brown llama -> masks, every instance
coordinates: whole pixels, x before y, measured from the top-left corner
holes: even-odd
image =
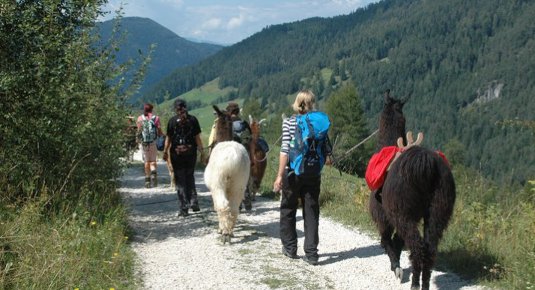
[[[267,153],[258,145],[258,141],[260,137],[261,128],[260,128],[265,119],[258,121],[249,115],[249,126],[250,124],[252,138],[250,144],[250,154],[252,155],[251,162],[252,162],[251,169],[251,178],[250,191],[254,200],[256,195],[259,190],[266,169],[267,163]]]
[[[373,220],[376,224],[380,235],[380,242],[390,260],[392,270],[398,279],[402,278],[402,270],[399,262],[402,249],[405,245],[410,251],[409,257],[412,267],[412,279],[411,286],[412,290],[420,289],[420,274],[422,278],[421,289],[425,290],[429,289],[430,277],[436,258],[438,244],[447,226],[453,211],[456,194],[454,180],[450,169],[446,162],[435,152],[419,146],[412,146],[408,145],[392,164],[386,177],[380,193],[380,199],[375,192],[370,195],[369,209]],[[388,146],[395,146],[399,137],[399,143],[405,142],[405,120],[402,110],[405,101],[391,98],[388,90],[384,97],[385,104],[379,120],[378,149]],[[423,218],[423,238],[418,228],[419,223]]]
[[[249,156],[244,146],[238,142],[232,141],[232,121],[228,113],[220,110],[217,106],[213,106],[217,114],[217,119],[215,123],[215,137],[209,160],[204,173],[204,180],[212,196],[214,208],[218,215],[218,219],[219,223],[218,232],[221,236],[222,243],[230,243],[234,228],[239,212],[239,207],[244,197],[245,190],[248,183],[250,171],[250,163]]]

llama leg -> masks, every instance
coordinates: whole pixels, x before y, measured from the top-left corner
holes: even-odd
[[[390,260],[391,265],[391,269],[394,273],[397,278],[401,280],[402,276],[402,270],[399,262],[402,245],[402,240],[398,237],[397,239],[397,233],[394,237],[395,241],[392,241],[392,234],[394,233],[394,229],[386,217],[386,216],[381,204],[377,201],[373,195],[371,195],[370,200],[369,207],[371,215],[373,220],[377,226],[381,240],[381,245],[384,249]]]
[[[229,232],[230,236],[233,236],[233,231],[235,227],[237,219],[239,212],[239,207],[237,204],[235,207],[233,206],[230,211],[229,222]]]
[[[400,235],[404,237],[405,242],[410,250],[409,260],[410,259],[412,267],[412,275],[411,290],[416,290],[420,289],[420,276],[422,271],[422,267],[426,252],[425,244],[419,232],[417,223],[413,223],[411,222],[405,226],[405,232],[401,232]]]
[[[217,233],[219,234],[223,234],[223,227],[224,229],[223,220],[223,216],[221,211],[219,210],[217,210],[218,218],[218,229]]]

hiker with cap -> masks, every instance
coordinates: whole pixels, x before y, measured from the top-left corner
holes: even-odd
[[[171,157],[171,162],[174,172],[179,203],[180,210],[178,216],[185,217],[189,214],[188,210],[191,208],[194,212],[200,211],[195,186],[194,170],[197,158],[197,152],[200,152],[202,160],[204,158],[202,141],[200,136],[201,130],[199,123],[196,117],[188,113],[186,102],[181,99],[177,99],[174,104],[176,115],[169,119],[167,129],[167,137],[165,142],[164,155],[164,161]],[[167,152],[170,152],[170,156],[167,156]]]

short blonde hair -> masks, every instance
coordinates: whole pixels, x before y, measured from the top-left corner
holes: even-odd
[[[315,109],[315,96],[313,92],[309,90],[301,90],[297,95],[295,100],[292,106],[292,109],[297,113],[306,113],[311,111]]]

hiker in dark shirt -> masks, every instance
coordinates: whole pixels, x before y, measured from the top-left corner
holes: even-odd
[[[180,210],[178,215],[183,217],[187,216],[190,208],[195,212],[200,211],[195,186],[194,170],[197,158],[197,151],[201,152],[201,159],[204,159],[202,141],[200,135],[201,131],[199,123],[196,117],[188,114],[185,100],[177,99],[174,104],[176,115],[169,120],[167,128],[167,137],[165,142],[164,155],[164,160],[171,159],[175,177]],[[166,156],[169,151],[171,156]]]

